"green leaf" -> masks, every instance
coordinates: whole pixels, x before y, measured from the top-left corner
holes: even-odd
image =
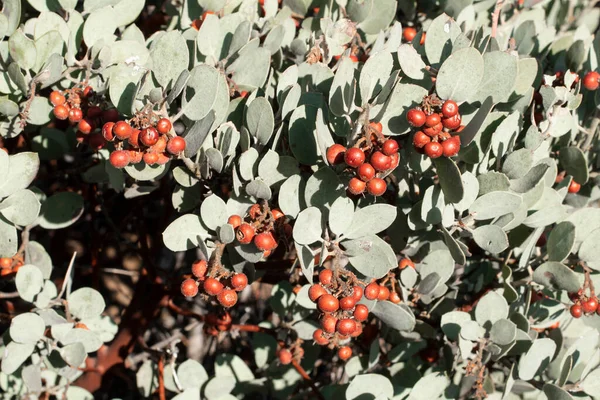
[[[435,68],[439,68],[440,64],[452,53],[452,45],[457,37],[461,34],[461,30],[457,23],[451,17],[446,14],[441,14],[433,20],[427,29],[427,34],[425,38],[425,52],[430,65]],[[445,99],[451,97],[441,97]]]
[[[20,22],[21,14],[21,0],[4,0],[3,3],[2,13],[7,19],[7,23],[4,35],[8,36],[12,34],[18,27]]]
[[[258,97],[250,103],[246,112],[246,125],[250,134],[262,145],[266,145],[271,137],[274,129],[274,123],[275,125],[273,110],[267,99],[263,97]]]
[[[382,123],[383,131],[387,134],[397,135],[410,132],[411,128],[406,118],[406,114],[410,108],[414,107],[421,103],[424,96],[428,94],[428,90],[418,85],[408,84],[403,84],[399,82],[394,87],[392,91],[384,105],[373,107],[371,115],[376,115],[375,119]]]
[[[434,272],[438,274],[441,282],[445,282],[451,277],[454,272],[454,261],[450,251],[444,248],[441,248],[430,252],[423,258],[417,269],[421,276],[424,277]]]
[[[535,340],[525,355],[522,356],[518,364],[518,372],[519,378],[526,381],[532,379],[537,375],[545,370],[554,356],[556,348],[556,344],[552,339],[546,338]]]
[[[202,223],[200,217],[192,214],[187,214],[178,218],[167,227],[163,233],[163,240],[167,248],[175,252],[188,250],[197,247],[199,242],[210,235]]]
[[[163,176],[169,171],[170,161],[165,164],[161,165],[150,165],[143,163],[138,163],[133,165],[129,165],[124,168],[125,172],[134,179],[138,181],[151,181],[160,179]],[[189,144],[190,142],[186,138],[186,142]]]
[[[208,375],[204,368],[201,364],[194,360],[189,359],[180,364],[177,370],[177,374],[180,382],[184,390],[188,389],[199,388],[208,380]]]
[[[391,328],[396,330],[409,332],[414,330],[416,322],[415,317],[410,308],[403,304],[395,304],[388,301],[379,301],[371,311],[373,314]]]
[[[179,31],[174,30],[159,37],[154,44],[150,54],[153,62],[153,66],[152,70],[157,81],[163,88],[167,88],[171,82],[178,78],[182,70],[187,69],[189,61],[189,51],[185,40]]]
[[[538,267],[534,272],[533,277],[533,281],[551,290],[565,290],[571,292],[577,292],[580,287],[580,283],[577,274],[560,262],[550,261]]]
[[[87,356],[84,345],[79,342],[69,344],[60,349],[60,354],[67,364],[74,368],[79,367],[85,360]]]
[[[23,265],[17,272],[15,284],[20,297],[25,301],[32,302],[37,294],[42,290],[44,283],[43,275],[40,269],[32,265]]]
[[[464,189],[464,194],[462,200],[454,205],[456,209],[460,212],[462,212],[469,208],[478,197],[479,189],[479,183],[477,178],[472,173],[467,171],[468,172],[463,173],[461,177],[462,185]]]
[[[444,333],[448,338],[448,339],[453,341],[457,340],[462,324],[468,321],[471,321],[471,317],[468,313],[461,311],[452,311],[442,315],[441,322],[441,328]]]
[[[387,52],[381,52],[369,57],[360,71],[360,77],[359,81],[360,85],[360,93],[363,103],[365,103],[372,98],[380,93],[392,71],[394,63],[392,55]]]
[[[10,257],[14,256],[17,251],[18,240],[17,235],[17,231],[15,226],[4,219],[0,217],[0,257]]]
[[[31,104],[30,111],[27,120],[28,124],[33,125],[44,125],[48,123],[51,119],[52,111],[53,108],[46,98],[39,96],[35,96]]]
[[[322,227],[321,223],[322,215],[320,210],[315,207],[309,207],[298,214],[293,230],[293,236],[295,241],[299,244],[308,245],[321,240],[322,233]]]
[[[396,12],[397,4],[397,0],[367,0],[367,3],[372,3],[372,8],[367,18],[361,21],[358,26],[365,33],[374,35],[387,28],[394,19]],[[365,2],[362,0],[350,0],[349,7],[355,4],[360,4]]]
[[[419,379],[417,383],[413,386],[407,399],[410,400],[430,400],[439,398],[446,390],[450,383],[450,380],[443,374],[438,372],[436,373],[431,373]]]
[[[523,95],[532,87],[537,76],[538,70],[539,68],[537,60],[534,58],[520,58],[518,64],[518,75],[516,80],[514,89],[515,93],[519,95]]]
[[[484,53],[483,57],[484,63],[484,75],[477,93],[474,98],[482,102],[490,95],[494,103],[502,103],[508,101],[509,97],[513,91],[516,83],[518,72],[518,57],[503,51],[494,51]]]
[[[294,219],[304,207],[304,188],[305,184],[300,175],[293,175],[284,182],[281,187],[279,193],[278,203],[283,213]]]
[[[528,149],[524,148],[515,151],[509,154],[506,159],[502,167],[502,171],[508,178],[512,179],[516,179],[525,175],[530,169],[533,163],[533,152]]]
[[[82,196],[73,192],[60,192],[50,197],[42,204],[39,222],[40,226],[45,229],[63,229],[75,223],[81,216],[84,210],[84,200]]]
[[[118,26],[117,24],[118,16],[113,7],[109,5],[91,12],[85,22],[83,29],[83,38],[88,48],[91,48],[97,41],[109,39],[113,34]]]
[[[191,128],[189,128],[183,136],[186,141],[186,148],[184,154],[187,157],[191,157],[195,156],[210,132],[212,132],[216,116],[215,112],[211,110],[206,117],[194,123]]]
[[[360,239],[343,241],[342,244],[345,248],[348,256],[350,264],[362,274],[369,277],[377,278],[381,278],[390,270],[397,267],[397,261],[393,250],[390,245],[377,236],[366,236]]]
[[[10,37],[8,41],[8,46],[11,58],[23,69],[28,70],[34,68],[36,61],[36,48],[34,42],[31,40],[19,29],[14,32]]]
[[[294,110],[290,118],[288,136],[289,134],[289,143],[293,154],[300,164],[312,165],[316,164],[319,158],[318,150],[315,136],[317,113],[318,108],[310,105],[301,105]]]
[[[560,163],[566,169],[567,174],[572,175],[574,180],[581,185],[587,183],[589,175],[586,158],[583,152],[577,147],[565,147],[560,150],[559,157]]]
[[[355,210],[354,207],[354,203],[346,197],[339,197],[332,205],[329,214],[329,229],[335,234],[339,236],[346,232],[353,222],[353,218]]]
[[[239,56],[232,64],[227,67],[226,74],[232,74],[232,79],[240,89],[250,91],[263,86],[268,76],[270,65],[271,55],[269,50],[258,46],[258,39],[253,39],[242,48],[239,52]]]
[[[5,197],[22,189],[27,188],[34,179],[37,174],[39,167],[39,158],[36,153],[28,152],[24,152],[9,156],[9,169],[10,173],[5,178],[4,182],[0,186],[0,198]]]
[[[135,65],[130,65],[123,62],[115,66],[110,69],[109,88],[109,94],[111,102],[116,106],[119,112],[125,115],[130,115],[135,111],[134,107],[134,103],[138,89],[138,84],[144,74],[144,71]]]
[[[567,258],[573,248],[575,240],[575,227],[571,222],[565,221],[556,225],[549,234],[546,247],[548,254],[549,261],[556,261],[560,262]],[[581,253],[581,249],[580,247],[579,255],[581,259],[589,263],[591,260]],[[592,239],[596,236],[589,236],[588,240]],[[590,248],[593,254],[596,251],[592,248]],[[600,246],[600,242],[597,246],[595,245],[594,247]],[[593,258],[594,261],[599,258]]]
[[[232,376],[239,382],[246,382],[254,379],[254,375],[250,369],[246,364],[239,356],[231,354],[220,354],[216,356],[215,365],[215,375],[218,377]]]
[[[500,319],[495,322],[492,326],[490,333],[490,339],[496,344],[501,346],[505,346],[510,344],[516,340],[517,328],[514,323],[507,319]]]
[[[399,64],[403,73],[413,80],[423,80],[427,75],[426,65],[420,55],[411,44],[403,44],[398,48],[397,55]],[[362,83],[362,71],[361,73],[361,85]]]
[[[12,101],[5,97],[1,98],[0,99],[0,114],[2,114],[10,118],[11,118],[15,116],[19,113],[19,108],[18,104]]]
[[[262,199],[269,200],[272,196],[272,192],[268,185],[263,181],[259,179],[255,179],[248,184],[245,189],[248,194],[249,195],[257,199]]]
[[[356,63],[352,61],[349,57],[343,56],[340,61],[329,92],[329,104],[331,112],[335,115],[340,117],[347,114],[350,114],[354,105],[354,99],[356,91],[356,82],[354,78]]]
[[[322,167],[309,178],[304,189],[304,199],[307,206],[314,206],[320,209],[325,208],[329,208],[337,198],[343,195],[345,191],[343,186],[337,174],[330,167]]]
[[[580,385],[585,393],[591,396],[595,395],[600,392],[600,369],[597,368],[588,375],[583,380]]]
[[[0,203],[0,213],[9,221],[17,225],[24,226],[32,224],[37,218],[39,214],[41,206],[37,197],[32,191],[26,189],[22,189],[10,195],[10,196]]]
[[[228,87],[225,78],[218,70],[211,66],[205,64],[201,64],[192,69],[184,91],[182,104],[185,110],[185,115],[189,118],[196,121],[201,120],[207,116],[211,110],[215,112],[215,120],[220,121],[227,110],[229,96]],[[223,105],[221,99],[227,99]]]
[[[498,254],[508,248],[509,243],[508,238],[503,229],[496,225],[484,225],[477,228],[473,231],[473,237],[476,243],[483,249],[493,254]]]
[[[351,224],[345,232],[344,236],[349,239],[356,239],[373,234],[377,234],[388,228],[395,220],[397,213],[396,207],[385,204],[374,204],[366,207],[357,209],[353,216]]]
[[[504,319],[508,317],[508,311],[509,311],[507,302],[502,295],[495,291],[491,291],[481,298],[475,309],[475,319],[480,325],[489,328],[490,327],[499,320]]]
[[[444,194],[444,198],[449,202],[454,203],[459,203],[463,198],[465,191],[462,181],[462,178],[459,170],[456,164],[452,159],[444,157],[434,159],[439,178],[440,184]]]
[[[382,375],[369,373],[369,374],[358,375],[351,381],[346,390],[345,395],[347,400],[361,399],[367,396],[377,398],[392,398],[394,394],[394,387],[388,378]]]
[[[104,311],[105,305],[104,299],[100,293],[94,289],[85,287],[72,292],[68,297],[69,311],[76,318],[81,319],[98,317]]]
[[[482,55],[475,49],[470,47],[459,50],[451,55],[442,65],[437,76],[436,85],[436,90],[439,97],[443,99],[451,99],[457,102],[462,102],[470,99],[477,91],[482,80],[484,72],[484,61]]]
[[[474,214],[474,218],[477,220],[485,220],[495,218],[509,213],[520,207],[522,200],[520,196],[507,192],[501,192],[497,191],[485,194],[477,199],[470,207],[469,211]]]
[[[572,400],[573,398],[567,391],[553,384],[549,383],[545,383],[543,387],[543,391],[549,400]]]
[[[23,313],[13,318],[10,327],[10,338],[17,342],[24,344],[34,344],[43,337],[45,329],[45,324],[43,319],[38,315],[34,313]]]
[[[10,342],[5,346],[1,367],[1,371],[6,374],[11,375],[30,357],[34,350],[37,344],[26,343],[28,344],[22,344],[15,342]]]
[[[116,21],[115,22],[117,26],[125,26],[130,24],[134,22],[138,17],[142,11],[146,3],[145,0],[121,0],[113,6],[115,14]]]
[[[214,231],[220,226],[227,223],[228,216],[227,213],[227,207],[224,201],[218,196],[214,194],[206,198],[205,198],[201,205],[200,212],[201,217],[204,224],[210,229]]]
[[[52,261],[49,255],[41,244],[35,241],[31,240],[27,244],[25,251],[25,263],[34,265],[42,271],[44,280],[50,279],[51,274],[52,270]]]

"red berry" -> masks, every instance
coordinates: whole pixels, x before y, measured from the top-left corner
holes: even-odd
[[[596,297],[592,297],[587,300],[588,301],[583,302],[582,306],[583,310],[586,314],[595,313],[598,308],[598,300]]]
[[[373,179],[367,183],[367,190],[371,195],[375,196],[379,196],[383,195],[386,191],[387,189],[387,185],[383,179],[377,178]]]
[[[443,127],[449,130],[454,130],[461,126],[462,118],[460,114],[457,114],[452,117],[442,119],[442,123]]]
[[[355,331],[349,336],[353,337],[357,337],[361,335],[363,330],[362,323],[355,321]]]
[[[364,163],[365,159],[365,156],[364,151],[358,148],[352,147],[354,148],[351,148],[346,151],[344,159],[346,164],[350,166],[355,168],[360,166],[360,165]]]
[[[68,118],[71,123],[77,123],[81,121],[83,117],[83,113],[81,109],[79,108],[72,108],[69,112],[69,114]]]
[[[321,321],[321,326],[324,331],[328,333],[333,333],[336,331],[336,327],[338,322],[337,318],[336,318],[329,314],[326,314],[322,316]]]
[[[345,361],[349,359],[352,355],[352,350],[351,348],[347,346],[342,346],[344,347],[339,348],[338,353],[338,357],[343,361]]]
[[[363,163],[357,170],[357,174],[360,179],[366,182],[370,180],[374,177],[376,172],[372,165],[368,163]]]
[[[109,157],[109,162],[116,168],[123,168],[129,164],[130,160],[130,156],[128,151],[124,150],[118,150],[112,152]]]
[[[374,300],[378,298],[380,290],[380,285],[375,282],[372,282],[366,286],[364,292],[364,296],[369,300]]]
[[[90,133],[95,129],[95,125],[93,121],[89,118],[85,118],[80,120],[78,126],[78,130],[85,134],[89,134]]]
[[[391,165],[390,169],[392,170],[396,168],[399,165],[400,157],[399,153],[395,153],[390,156],[391,161]]]
[[[437,113],[433,113],[429,115],[428,115],[426,119],[425,125],[428,127],[434,127],[441,122],[441,118],[439,114]]]
[[[205,277],[208,267],[207,261],[205,260],[198,260],[192,264],[192,274],[197,278],[203,280]]]
[[[83,97],[87,97],[86,98],[94,94],[93,89],[91,86],[86,86],[83,91]]]
[[[347,296],[349,297],[343,297],[340,301],[340,308],[343,310],[350,310],[354,308],[356,304],[356,300],[351,296]]]
[[[142,144],[146,146],[152,146],[158,142],[160,136],[157,130],[153,127],[149,127],[141,131],[139,139]]]
[[[385,171],[390,169],[391,167],[391,159],[390,157],[385,155],[381,152],[380,151],[376,151],[371,155],[370,160],[371,165],[378,171]]]
[[[354,286],[353,288],[353,292],[352,296],[356,302],[360,301],[362,299],[364,292],[363,288],[359,286]]]
[[[399,149],[399,146],[397,142],[393,139],[388,139],[383,143],[382,147],[382,151],[385,155],[390,156],[393,154],[397,153]]]
[[[385,286],[382,285],[381,284],[379,293],[378,298],[379,301],[384,301],[388,299],[390,295],[390,290]]]
[[[198,292],[198,287],[196,281],[192,279],[187,279],[182,282],[181,287],[181,292],[184,296],[189,297],[195,297]]]
[[[242,244],[247,244],[251,243],[253,238],[254,238],[255,233],[255,229],[250,225],[246,223],[242,223],[238,228],[236,234],[237,240]]]
[[[568,189],[568,192],[574,194],[579,192],[581,187],[581,185],[573,180],[572,179]]]
[[[350,179],[348,186],[348,190],[351,194],[358,195],[362,194],[365,191],[366,187],[366,183],[362,180],[356,177],[354,177]]]
[[[443,151],[443,155],[446,157],[452,157],[457,155],[460,149],[460,140],[459,136],[455,136],[446,140],[442,143]]]
[[[344,161],[344,157],[346,150],[346,148],[340,144],[334,144],[327,149],[326,156],[327,160],[330,165],[336,165],[340,164]]]
[[[143,153],[139,151],[133,150],[129,150],[130,160],[130,164],[136,164],[141,162],[143,158]]]
[[[293,358],[292,353],[287,349],[281,349],[278,354],[278,358],[280,363],[283,365],[287,365],[291,363]]]
[[[146,164],[151,165],[157,164],[159,156],[157,153],[144,153],[143,156],[143,160]]]
[[[454,116],[458,114],[458,105],[455,101],[451,100],[446,100],[442,106],[442,113],[445,118],[449,118]]]
[[[339,308],[339,302],[337,298],[330,294],[325,294],[321,296],[320,296],[317,303],[319,309],[323,312],[334,312],[338,310]]]
[[[69,109],[67,105],[63,104],[62,105],[58,105],[54,107],[53,112],[54,115],[57,119],[62,120],[66,120],[69,116]]]
[[[342,319],[338,321],[336,329],[340,334],[344,335],[348,335],[354,332],[356,328],[356,324],[354,320],[352,319]]]
[[[415,267],[414,263],[410,260],[406,258],[403,258],[399,263],[399,269],[406,269],[404,268],[411,266],[409,267],[415,268]]]
[[[415,38],[417,34],[417,30],[413,27],[406,27],[404,28],[403,29],[403,37],[405,41],[410,42]]]
[[[231,225],[234,229],[238,227],[243,223],[242,218],[238,215],[231,215],[228,219],[227,223]]]
[[[308,294],[311,301],[315,302],[323,295],[327,293],[326,289],[324,288],[319,284],[313,284],[309,289]]]
[[[380,133],[383,131],[383,127],[381,123],[382,122],[370,122],[369,125],[372,128],[376,131]]]
[[[238,297],[236,291],[235,291],[231,289],[224,289],[218,294],[217,299],[221,305],[227,308],[231,307],[237,303]]]
[[[186,147],[186,142],[184,138],[177,136],[170,139],[169,140],[166,149],[168,152],[174,155],[177,155],[184,151]]]
[[[157,129],[159,133],[164,134],[168,133],[171,129],[172,125],[169,119],[165,118],[161,118],[157,123],[156,125],[156,129]]]
[[[389,301],[395,304],[397,304],[401,302],[401,299],[397,292],[391,292],[389,296]]]
[[[570,307],[570,311],[571,315],[575,318],[579,318],[583,315],[583,311],[582,306],[578,304],[575,304]]]
[[[442,122],[441,122],[436,125],[432,127],[427,127],[423,129],[423,132],[427,135],[431,137],[435,137],[442,131],[444,126],[443,126]]]
[[[87,111],[86,116],[93,119],[98,118],[102,115],[103,112],[101,108],[97,106],[90,106]]]
[[[139,147],[139,138],[141,131],[138,129],[132,129],[132,130],[131,134],[127,140],[130,145],[137,148]]]
[[[369,311],[367,306],[363,304],[357,304],[355,309],[353,313],[354,318],[358,321],[361,322],[365,321],[368,317]]]
[[[285,216],[281,210],[277,209],[271,209],[271,213],[274,220],[278,220],[279,219],[285,217]]]
[[[433,158],[439,158],[443,153],[443,148],[441,144],[437,142],[431,142],[424,146],[425,153],[428,157]]]
[[[427,117],[425,113],[421,110],[415,108],[408,110],[407,117],[408,123],[412,126],[417,128],[422,126],[425,124]]]
[[[333,279],[333,273],[332,271],[328,269],[323,269],[319,274],[319,282],[323,285],[328,285],[332,283]]]
[[[158,140],[154,145],[150,146],[148,150],[149,152],[162,153],[166,150],[167,145],[167,141],[166,136],[160,136]]]
[[[116,109],[112,108],[112,109],[105,110],[102,115],[102,119],[107,122],[117,122],[119,118],[119,113]]]
[[[583,84],[586,89],[592,91],[597,90],[600,85],[600,75],[598,72],[594,71],[590,71],[584,76],[583,80]]]
[[[104,139],[101,134],[97,133],[94,133],[89,136],[88,141],[88,145],[94,149],[95,150],[99,150],[104,147],[105,143],[106,143]]]
[[[164,153],[159,153],[158,156],[157,164],[159,165],[163,165],[169,162],[170,160],[170,156]]]
[[[60,92],[58,91],[54,91],[50,93],[49,99],[53,106],[65,105],[66,100],[65,96]]]
[[[224,288],[223,284],[216,279],[214,278],[207,278],[204,282],[203,287],[205,292],[210,295],[218,295]]]
[[[113,132],[116,137],[121,140],[125,140],[129,138],[131,135],[133,131],[133,129],[130,124],[124,121],[118,121],[113,127]]]
[[[329,344],[329,340],[324,336],[324,331],[321,329],[316,329],[313,334],[313,339],[318,345],[322,345],[323,346]]]
[[[113,141],[114,139],[113,128],[115,124],[114,122],[108,122],[103,125],[102,130],[102,134],[105,140],[109,141]]]
[[[236,291],[240,291],[244,289],[248,284],[248,279],[245,273],[237,273],[232,276],[231,281],[232,286]]]
[[[421,131],[419,131],[415,133],[413,140],[413,145],[417,148],[422,148],[427,144],[431,142],[431,138]]]
[[[259,234],[254,237],[254,243],[259,250],[264,251],[268,251],[272,250],[277,247],[277,242],[274,238],[271,232],[264,232]]]

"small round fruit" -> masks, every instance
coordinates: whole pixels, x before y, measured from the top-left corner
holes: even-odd
[[[354,320],[352,319],[342,319],[338,321],[336,329],[340,334],[344,335],[348,335],[352,333],[353,333],[356,328],[356,324]]]
[[[136,150],[129,150],[130,158],[130,164],[135,164],[140,163],[143,159],[143,154],[145,154],[141,152]]]
[[[101,108],[97,106],[90,106],[87,111],[86,116],[89,118],[95,119],[100,117],[101,116],[103,112]]]
[[[388,156],[379,151],[376,151],[371,155],[370,160],[371,165],[378,171],[385,171],[390,169],[391,167],[391,158]]]
[[[592,91],[597,90],[600,85],[600,75],[598,72],[594,71],[590,71],[584,76],[583,80],[583,84],[586,89]]]
[[[228,219],[227,223],[233,227],[234,229],[238,227],[242,224],[243,220],[242,220],[241,216],[237,215],[231,215]]]
[[[325,332],[329,333],[333,333],[336,331],[336,327],[338,322],[337,318],[336,318],[329,314],[326,314],[321,317],[320,325]]]
[[[50,93],[49,99],[53,106],[57,106],[65,104],[66,100],[65,96],[60,92],[58,91],[54,91]]]
[[[380,133],[383,131],[383,127],[381,123],[382,122],[370,122],[369,125],[372,128],[376,131]]]
[[[426,123],[427,118],[426,114],[421,110],[415,108],[408,110],[407,117],[408,123],[413,127],[417,128],[422,126]]]
[[[166,150],[167,144],[167,140],[166,136],[160,136],[157,142],[152,146],[148,149],[148,151],[158,153],[162,153]]]
[[[356,300],[351,296],[346,296],[348,297],[343,297],[340,301],[340,308],[343,310],[350,310],[354,308],[356,304]]]
[[[210,295],[214,296],[219,294],[220,292],[224,290],[224,288],[223,284],[216,279],[214,278],[207,278],[204,282],[203,287],[205,292]]]
[[[63,104],[64,105],[58,105],[54,107],[53,112],[54,115],[57,119],[62,120],[66,120],[69,116],[69,109],[67,105]]]
[[[417,131],[419,132],[416,132],[413,138],[413,144],[415,147],[420,149],[427,145],[427,144],[431,142],[431,138],[421,131]]]
[[[142,144],[146,146],[151,146],[158,142],[158,140],[160,136],[157,130],[153,127],[149,127],[141,131],[139,139]]]
[[[362,298],[364,294],[364,291],[362,287],[358,286],[354,286],[352,296],[355,301],[356,302],[360,301]]]
[[[103,148],[106,142],[100,133],[94,133],[88,136],[88,144],[91,148],[95,150],[99,150]]]
[[[308,294],[311,301],[315,302],[323,295],[327,293],[326,289],[324,288],[319,284],[313,284],[309,289]]]
[[[388,139],[383,143],[382,147],[382,151],[385,155],[390,156],[398,152],[399,148],[398,142],[396,140],[392,139]]]
[[[435,158],[439,158],[443,153],[443,147],[440,143],[436,142],[431,142],[424,146],[425,154],[429,157],[435,159]]]
[[[259,234],[254,237],[254,243],[257,248],[262,251],[268,251],[272,250],[277,247],[277,242],[274,238],[271,232],[264,232]]]
[[[568,189],[568,192],[574,194],[579,192],[581,187],[581,185],[573,180],[572,179]]]
[[[93,121],[92,120],[88,118],[84,118],[79,121],[78,126],[78,130],[85,134],[89,134],[90,133],[95,129],[95,125]]]
[[[378,298],[380,290],[380,285],[375,282],[372,282],[366,286],[364,292],[364,296],[369,300],[374,300]]]
[[[405,41],[410,42],[415,38],[417,34],[417,30],[413,27],[405,27],[403,30],[403,37]]]
[[[353,337],[357,337],[361,335],[363,330],[363,327],[361,322],[355,321],[355,331],[349,336]]]
[[[395,304],[399,304],[401,301],[401,299],[397,292],[391,292],[389,296],[389,301]]]
[[[409,267],[415,268],[415,267],[414,263],[410,260],[406,258],[403,258],[399,263],[399,269],[401,269],[401,270],[406,268]]]
[[[224,289],[218,294],[217,299],[221,305],[227,308],[231,307],[237,303],[238,297],[236,291],[235,291],[231,289]]]
[[[283,365],[287,365],[291,363],[293,358],[292,353],[287,349],[281,349],[278,354],[278,358],[280,363]]]
[[[385,193],[387,189],[387,185],[386,183],[383,179],[377,178],[373,179],[367,183],[367,192],[374,196],[381,196]]]
[[[319,274],[319,282],[323,285],[328,285],[332,283],[333,279],[333,272],[329,269],[323,269]]]
[[[441,118],[439,114],[437,113],[433,113],[429,115],[428,115],[426,119],[425,125],[428,127],[434,127],[441,122]]]
[[[578,304],[575,304],[570,307],[570,314],[575,318],[579,318],[583,315],[583,311],[582,306]]]
[[[347,346],[342,346],[344,347],[339,348],[338,353],[338,357],[343,361],[345,361],[349,359],[352,355],[352,350],[351,348]]]
[[[133,128],[131,134],[127,140],[130,145],[136,148],[139,148],[139,136],[141,132],[139,129],[137,129]]]
[[[82,95],[86,98],[92,96],[94,93],[93,88],[90,86],[86,86],[83,91]]]
[[[380,289],[377,300],[382,301],[388,300],[388,299],[390,295],[390,290],[385,286],[381,285],[380,288]]]
[[[156,129],[157,129],[159,133],[164,134],[168,133],[172,128],[172,124],[169,119],[165,118],[161,118],[157,123],[156,125]]]
[[[250,225],[246,223],[242,223],[238,228],[236,234],[237,239],[239,243],[243,244],[247,244],[251,243],[253,238],[254,238],[255,233],[255,229]]]
[[[454,130],[460,127],[462,120],[461,114],[457,114],[452,117],[442,119],[442,123],[443,127],[449,130]]]
[[[81,121],[83,117],[83,113],[81,109],[79,108],[72,108],[69,112],[69,116],[68,118],[70,122],[74,124],[79,122]]]
[[[109,162],[116,168],[123,168],[129,164],[130,160],[130,156],[128,151],[124,150],[118,150],[112,152],[109,157]]]
[[[204,279],[208,268],[208,265],[206,260],[198,260],[192,264],[192,268],[191,269],[194,276],[199,279]]]
[[[391,165],[390,169],[392,170],[394,169],[399,165],[400,157],[399,153],[395,153],[390,156],[391,160]]]
[[[323,312],[334,312],[338,310],[339,308],[339,302],[337,298],[330,294],[325,294],[321,296],[320,296],[317,303],[319,309]]]
[[[586,301],[582,303],[582,307],[584,312],[587,314],[594,313],[598,308],[598,299],[595,297],[591,297]]]
[[[363,194],[366,188],[366,183],[362,180],[356,177],[354,177],[350,179],[348,186],[348,190],[351,194],[358,195]]]
[[[324,331],[321,329],[316,329],[313,334],[313,340],[319,345],[323,346],[329,344],[329,340],[324,336]]]
[[[442,123],[443,122],[441,122],[436,125],[432,127],[427,127],[423,129],[423,132],[427,135],[431,137],[435,137],[442,131],[444,127]]]
[[[372,165],[368,163],[363,163],[357,170],[357,174],[360,179],[366,182],[370,180],[374,177],[376,172]]]
[[[12,258],[6,257],[2,258],[0,258],[0,268],[5,269],[11,268],[12,266],[13,261]]]
[[[353,313],[354,318],[358,321],[361,322],[365,321],[368,317],[369,313],[368,307],[366,305],[362,304],[357,304]]]
[[[143,157],[143,161],[148,165],[153,165],[157,163],[158,161],[159,155],[156,153],[144,153]]]
[[[118,121],[113,127],[113,132],[116,137],[121,140],[125,140],[129,138],[131,135],[133,131],[133,129],[130,124],[124,121]]]
[[[113,141],[114,137],[113,128],[115,124],[114,122],[108,122],[103,125],[102,130],[102,134],[105,140],[109,141]]]
[[[254,220],[258,218],[261,213],[261,208],[260,204],[253,204],[250,208],[248,212],[249,216]]]
[[[330,165],[337,165],[343,163],[346,150],[346,148],[340,144],[334,144],[327,149],[326,156],[327,160]]]
[[[365,155],[364,151],[358,148],[353,147],[353,148],[348,149],[345,153],[344,159],[346,164],[354,168],[358,167],[365,162]]]
[[[102,119],[107,122],[117,122],[119,118],[119,112],[114,108],[106,110],[102,112]]]
[[[177,155],[184,151],[186,147],[186,143],[185,139],[179,136],[177,136],[170,139],[169,140],[166,149],[168,152],[174,155]]]
[[[456,115],[457,115],[459,110],[458,105],[455,101],[451,100],[447,100],[443,103],[442,108],[442,113],[445,118],[450,118]]]
[[[170,157],[168,154],[164,153],[158,153],[158,157],[157,164],[160,165],[164,165],[169,162],[171,158]]]
[[[248,284],[248,279],[245,273],[235,273],[231,278],[231,284],[233,288],[237,291],[240,291],[244,289]]]
[[[442,143],[443,153],[444,157],[453,157],[457,155],[460,150],[460,140],[459,136],[455,136],[446,140]]]
[[[189,297],[193,297],[197,295],[198,291],[198,286],[195,280],[190,278],[183,281],[181,285],[181,292],[184,296]]]

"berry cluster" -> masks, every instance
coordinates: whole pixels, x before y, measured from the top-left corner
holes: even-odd
[[[584,87],[588,90],[593,91],[597,90],[600,86],[600,73],[599,73],[595,71],[591,71],[587,73],[586,74],[583,79],[583,83]]]
[[[465,128],[461,124],[462,118],[459,112],[458,104],[452,100],[447,100],[443,102],[434,95],[425,98],[421,107],[410,109],[407,114],[408,123],[413,127],[418,128],[424,128],[414,133],[413,142],[414,147],[417,152],[426,154],[430,158],[438,158],[442,156],[449,157],[456,156],[460,150],[461,142],[459,135],[452,136],[452,132],[457,133],[461,132]]]
[[[401,303],[401,298],[397,292],[394,288],[395,281],[390,281],[389,278],[385,278],[381,284],[374,281],[369,284],[365,287],[365,297],[370,300],[386,301],[387,300],[395,304]],[[391,282],[391,289],[387,287],[387,282]]]
[[[238,215],[233,215],[229,217],[228,222],[236,231],[236,239],[241,244],[247,244],[254,243],[257,249],[263,252],[263,257],[266,259],[277,246],[278,242],[275,238],[274,233],[284,226],[278,222],[283,222],[284,213],[277,209],[270,209],[266,203],[260,204],[257,203],[251,206],[245,219]]]
[[[569,293],[569,299],[575,303],[570,307],[570,311],[571,315],[575,318],[581,318],[584,314],[589,315],[596,313],[600,316],[600,310],[598,302],[598,299],[593,292],[588,296],[585,295],[583,289],[581,289],[575,293]]]
[[[386,138],[382,133],[382,123],[371,122],[365,129],[365,136],[356,142],[354,147],[348,149],[340,144],[334,144],[327,149],[326,158],[330,165],[338,165],[344,163],[351,169],[355,176],[351,178],[348,184],[348,190],[351,194],[358,195],[362,194],[366,191],[373,196],[381,196],[387,191],[387,185],[383,177],[399,165],[399,144],[393,139]]]
[[[243,273],[232,273],[225,270],[214,262],[210,273],[207,277],[208,267],[208,263],[204,260],[199,260],[192,264],[192,274],[197,279],[189,278],[184,280],[181,285],[181,293],[187,297],[193,297],[197,295],[199,291],[199,286],[202,282],[203,293],[208,297],[216,296],[217,301],[223,306],[227,308],[231,307],[237,303],[238,298],[237,293],[245,288],[248,284],[248,277]]]
[[[369,311],[366,305],[358,303],[366,293],[354,275],[341,271],[344,275],[335,275],[331,269],[323,269],[319,274],[319,282],[312,285],[309,290],[309,299],[316,303],[319,310],[323,313],[320,318],[321,328],[314,331],[313,340],[320,345],[328,345],[338,347],[338,355],[340,359],[345,361],[351,357],[352,349],[344,344],[351,337],[356,337],[360,335],[363,329],[362,323],[368,319]]]
[[[0,277],[9,275],[14,274],[19,271],[17,270],[25,264],[21,255],[17,254],[11,258],[11,257],[0,258]]]
[[[106,141],[115,142],[115,150],[110,154],[109,161],[115,168],[123,168],[130,164],[136,164],[142,161],[149,165],[157,164],[162,165],[167,163],[173,155],[178,155],[185,150],[186,142],[182,137],[170,135],[173,126],[168,118],[160,118],[151,112],[141,112],[128,121],[106,122],[102,128],[102,135]],[[124,148],[127,143],[128,149]]]
[[[77,126],[76,140],[81,143],[86,143],[91,147],[96,150],[102,149],[106,143],[99,132],[94,132],[98,126],[105,122],[118,121],[119,114],[117,110],[113,108],[107,109],[103,106],[101,97],[97,95],[90,86],[83,87],[79,86],[62,91],[51,91],[49,98],[51,104],[54,105],[53,113],[56,118],[60,120],[68,120],[70,124]]]

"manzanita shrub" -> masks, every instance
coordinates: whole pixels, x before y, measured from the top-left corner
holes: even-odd
[[[600,288],[599,128],[600,122],[600,2],[589,0],[152,0],[4,0],[0,2],[0,280],[0,398],[5,399],[346,399],[600,399],[600,316],[596,288]]]

